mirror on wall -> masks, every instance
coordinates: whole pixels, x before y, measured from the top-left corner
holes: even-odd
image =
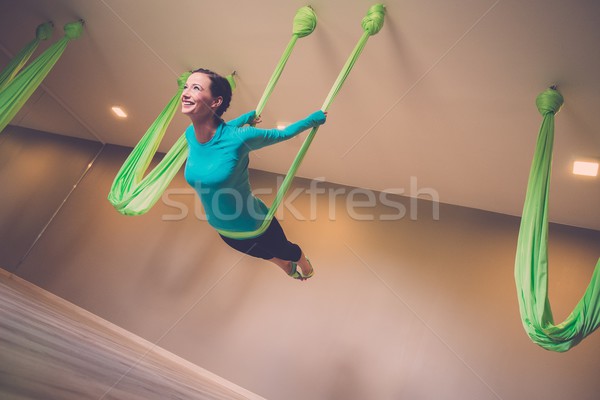
[[[46,86],[42,83],[27,100],[0,134],[0,239],[0,268],[14,272],[23,261],[84,174],[103,146],[94,133]],[[2,32],[0,36],[0,71],[4,70],[15,56],[31,37],[21,40],[14,31],[9,35]],[[45,49],[41,43],[29,59],[35,59]],[[0,30],[7,29],[7,24],[0,24]],[[35,23],[31,30],[35,33]]]

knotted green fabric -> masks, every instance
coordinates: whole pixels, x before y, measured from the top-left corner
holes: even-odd
[[[158,200],[187,157],[188,151],[184,136],[181,136],[164,158],[146,177],[142,178],[164,134],[163,126],[165,130],[172,117],[171,113],[176,105],[172,104],[182,95],[179,91],[136,146],[115,178],[109,194],[108,199],[119,212],[126,215],[138,215],[147,212]],[[341,71],[321,109],[326,111],[342,86],[363,49],[369,37],[379,32],[382,27],[386,8],[379,4],[371,7],[362,22],[364,33]],[[311,8],[307,6],[299,9],[294,19],[293,35],[270,80],[256,109],[256,114],[260,115],[281,74],[298,38],[304,37],[312,33],[316,25],[316,16]],[[277,193],[275,200],[271,206],[265,220],[259,229],[251,232],[241,232],[219,231],[222,235],[238,239],[258,236],[266,230],[289,187],[318,129],[314,127],[305,140]]]
[[[291,54],[298,39],[310,35],[316,27],[317,19],[313,9],[309,6],[304,6],[299,9],[296,14],[293,21],[293,34],[276,67],[268,83],[256,108],[256,115],[260,115],[262,112],[282,73]]]
[[[187,158],[188,150],[185,136],[182,135],[155,168],[145,178],[144,175],[160,144],[168,127],[174,116],[179,104],[185,83],[191,73],[187,72],[178,77],[178,90],[149,128],[130,154],[117,174],[111,187],[108,197],[109,202],[121,213],[125,215],[139,215],[148,211],[162,195]]]
[[[81,35],[83,28],[83,21],[78,21],[64,25],[65,36],[53,44],[13,79],[5,85],[0,94],[0,132],[4,129],[46,77],[65,50],[69,41],[77,38]],[[46,35],[46,28],[42,28],[42,36]]]
[[[370,36],[377,34],[383,26],[385,13],[385,6],[381,4],[377,4],[370,7],[366,15],[363,19],[361,23],[363,30],[363,34],[357,43],[354,49],[347,60],[331,89],[323,105],[322,110],[326,111],[338,93],[346,79],[363,50]]]
[[[33,53],[37,48],[41,41],[49,39],[52,35],[53,28],[53,24],[49,22],[40,25],[36,29],[36,37],[23,48],[9,63],[0,74],[0,93],[6,85],[11,82],[14,78],[25,65]]]
[[[188,149],[185,135],[181,136],[157,166],[145,178],[144,175],[173,117],[180,100],[184,84],[191,73],[186,73],[179,77],[179,90],[150,127],[127,159],[114,179],[108,198],[109,202],[121,213],[125,215],[138,215],[146,213],[160,198],[162,194],[184,163],[188,155]],[[281,74],[298,38],[308,36],[316,27],[316,16],[311,8],[307,6],[299,9],[294,19],[293,28],[293,35],[265,90],[257,108],[257,115],[260,114]],[[233,91],[235,87],[234,73],[227,77]]]
[[[555,325],[548,297],[548,201],[554,134],[554,116],[563,103],[563,98],[557,90],[549,89],[537,96],[536,104],[543,118],[531,167],[518,240],[515,264],[515,279],[522,322],[525,330],[533,342],[546,349],[559,352],[567,351],[596,329],[600,324],[600,258],[596,266],[591,281],[583,297],[578,303],[573,311],[562,323]]]
[[[321,109],[323,112],[327,110],[340,90],[366,44],[369,37],[379,32],[383,25],[385,13],[385,7],[381,4],[377,4],[369,8],[367,15],[362,21],[362,27],[364,32],[339,74],[330,91]],[[290,186],[318,130],[317,126],[310,131],[302,145],[286,175],[280,187],[265,219],[262,224],[257,230],[249,232],[240,232],[219,230],[219,233],[224,236],[236,239],[242,239],[255,237],[260,235],[267,229]]]

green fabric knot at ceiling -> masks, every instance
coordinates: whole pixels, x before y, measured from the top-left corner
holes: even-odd
[[[69,39],[69,40],[78,39],[81,35],[83,31],[83,21],[79,20],[81,21],[77,21],[65,24],[63,28],[64,29],[65,37]]]
[[[600,258],[598,261],[591,279],[582,299],[578,302],[571,314],[561,324],[555,324],[548,296],[548,205],[554,135],[554,119],[563,102],[563,96],[556,90],[551,88],[541,93],[536,100],[537,106],[543,117],[531,166],[517,244],[514,274],[520,311],[523,327],[533,342],[548,350],[562,352],[569,350],[594,331],[600,324]]]
[[[299,9],[296,14],[293,21],[293,34],[272,74],[270,79],[266,86],[262,96],[257,105],[256,110],[256,116],[261,114],[277,83],[291,55],[297,41],[300,38],[306,37],[314,31],[317,23],[317,17],[312,8],[308,6],[304,6]]]
[[[553,89],[549,88],[538,95],[536,99],[536,104],[539,112],[544,116],[550,113],[556,114],[558,112],[564,101],[563,97],[558,90]]]
[[[230,86],[233,92],[236,88],[236,84],[235,77],[236,73],[234,70],[232,73],[226,76],[227,81],[228,81]]]
[[[377,4],[370,7],[366,16],[362,20],[361,24],[364,31],[369,33],[370,35],[374,35],[378,33],[382,28],[384,23],[385,11],[385,6],[382,4]]]
[[[36,28],[36,37],[23,48],[9,63],[0,74],[0,92],[13,80],[25,65],[39,45],[42,40],[48,40],[52,35],[54,25],[50,22],[45,23],[41,24]]]
[[[362,19],[363,34],[356,45],[337,78],[323,104],[321,109],[325,111],[327,110],[337,95],[343,84],[363,50],[370,36],[374,35],[379,32],[383,25],[385,14],[385,6],[381,4],[377,4],[370,7],[366,16]]]
[[[305,6],[298,9],[293,21],[293,34],[301,38],[309,35],[313,32],[317,25],[317,17],[311,6]]]
[[[179,89],[182,90],[187,81],[187,80],[191,74],[191,72],[186,72],[182,74],[177,78],[177,84]]]
[[[49,39],[52,35],[53,31],[53,23],[49,22],[41,24],[36,28],[36,38],[39,40],[45,40]]]

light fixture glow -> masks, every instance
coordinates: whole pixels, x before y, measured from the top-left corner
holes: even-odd
[[[276,126],[278,130],[282,130],[286,128],[289,124],[288,122],[282,122],[280,121],[276,123]]]
[[[112,109],[113,113],[117,116],[121,118],[126,118],[127,116],[127,115],[123,109],[121,107],[117,106],[113,106]]]
[[[573,165],[573,174],[578,175],[590,176],[594,177],[598,175],[599,164],[598,162],[580,161],[575,161]]]

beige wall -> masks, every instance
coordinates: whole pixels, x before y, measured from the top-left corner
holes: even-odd
[[[96,142],[53,135],[27,129],[8,126],[0,135],[0,242],[2,249],[0,253],[0,266],[11,271],[17,268],[30,247],[42,232],[47,224],[84,173],[88,165],[103,146]]]
[[[316,276],[307,282],[294,281],[268,263],[243,256],[226,247],[206,223],[192,214],[198,207],[180,173],[169,188],[169,202],[159,202],[148,214],[138,217],[120,216],[106,200],[109,186],[129,150],[107,145],[16,271],[14,261],[23,257],[35,234],[21,234],[2,257],[1,264],[18,275],[194,363],[268,399],[557,399],[596,399],[600,390],[597,370],[600,360],[600,334],[596,332],[566,354],[552,353],[530,342],[521,325],[513,279],[513,266],[519,218],[441,204],[437,220],[431,202],[396,198],[409,214],[397,221],[381,221],[381,215],[391,215],[396,209],[379,203],[374,221],[363,220],[370,210],[364,207],[348,214],[346,203],[352,188],[320,183],[317,187],[339,191],[336,197],[321,193],[311,206],[310,181],[297,179],[293,188],[300,194],[283,215],[282,223],[290,239],[298,242],[314,262]],[[550,236],[550,294],[557,321],[565,318],[584,292],[600,251],[600,232],[552,225]],[[71,170],[72,144],[52,135],[45,147],[65,149],[64,165],[44,170],[46,179],[55,183],[40,188],[29,175],[37,157],[33,149],[42,143],[37,137],[27,138],[16,165],[0,167],[0,181],[5,187],[17,187],[21,202],[2,190],[0,220],[3,238],[10,237],[11,227],[29,214],[22,209],[31,198],[31,187],[37,188],[36,198],[63,200],[75,178],[55,170]],[[44,210],[27,231],[32,233],[55,211],[55,202],[41,202],[33,205]],[[252,171],[253,188],[271,188],[275,183],[275,175]],[[94,151],[76,145],[80,160],[93,158]],[[0,156],[14,139],[12,135],[0,141]],[[184,205],[190,210],[186,218],[174,221]]]

